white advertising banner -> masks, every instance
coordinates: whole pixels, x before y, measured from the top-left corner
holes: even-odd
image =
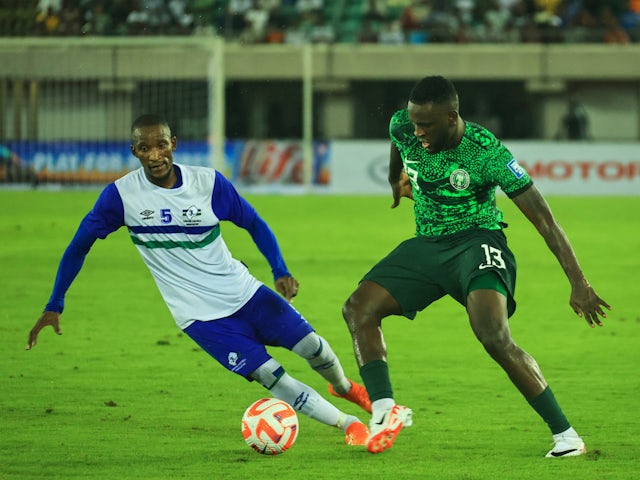
[[[640,195],[640,143],[555,142],[504,141],[505,145],[509,148],[522,167],[525,167],[542,193],[554,195]],[[387,178],[389,151],[389,141],[336,141],[332,143],[330,190],[334,193],[373,194],[390,194]]]

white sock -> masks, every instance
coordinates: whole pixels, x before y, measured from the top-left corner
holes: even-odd
[[[580,437],[579,435],[573,427],[570,427],[570,428],[558,434],[554,434],[553,436],[554,440],[556,440],[564,436],[573,436],[578,438]]]
[[[378,415],[387,410],[391,409],[395,404],[395,400],[392,398],[382,398],[384,399],[379,399],[371,403],[372,413],[372,417]]]
[[[274,397],[278,398],[288,403],[297,411],[313,419],[330,426],[337,426],[341,417],[346,415],[321,396],[312,388],[299,381],[285,373],[270,390]]]
[[[357,417],[342,413],[344,414],[341,414],[336,425],[336,427],[341,428],[344,432],[345,430],[345,433],[349,426],[355,422],[361,422]]]
[[[340,362],[328,342],[316,333],[312,332],[299,341],[292,349],[293,352],[306,359],[311,367],[316,371],[326,380],[331,384],[336,392],[343,395],[349,392],[351,388],[351,383],[345,374]]]

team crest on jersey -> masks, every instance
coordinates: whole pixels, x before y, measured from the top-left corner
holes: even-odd
[[[146,209],[139,213],[142,217],[142,220],[148,220],[153,218],[154,211],[152,210]]]
[[[462,169],[455,169],[451,174],[449,179],[452,186],[457,190],[463,190],[467,189],[470,184],[470,177],[468,172]]]
[[[182,214],[184,218],[185,225],[196,225],[200,223],[200,219],[195,218],[201,216],[201,209],[193,205],[188,208],[182,210]]]
[[[522,178],[525,174],[525,170],[520,166],[515,158],[514,157],[507,165],[507,166],[517,179],[518,179]]]

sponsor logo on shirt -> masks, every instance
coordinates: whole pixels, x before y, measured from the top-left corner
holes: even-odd
[[[468,172],[462,169],[455,169],[451,174],[449,178],[450,184],[457,190],[463,190],[467,189],[470,183],[470,177]]]
[[[525,170],[520,166],[515,158],[514,157],[507,165],[507,166],[511,171],[517,179],[518,179],[522,178],[525,174]]]
[[[152,210],[146,209],[139,213],[141,214],[142,220],[148,220],[153,218],[154,211]]]

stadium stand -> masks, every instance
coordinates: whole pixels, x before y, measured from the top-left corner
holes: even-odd
[[[380,34],[391,30],[400,22],[404,43],[417,43],[631,43],[640,41],[640,0],[610,0],[606,2],[589,0],[252,0],[0,0],[0,36],[8,37],[35,36],[89,36],[216,35],[244,43],[282,43],[293,42],[381,43]]]

